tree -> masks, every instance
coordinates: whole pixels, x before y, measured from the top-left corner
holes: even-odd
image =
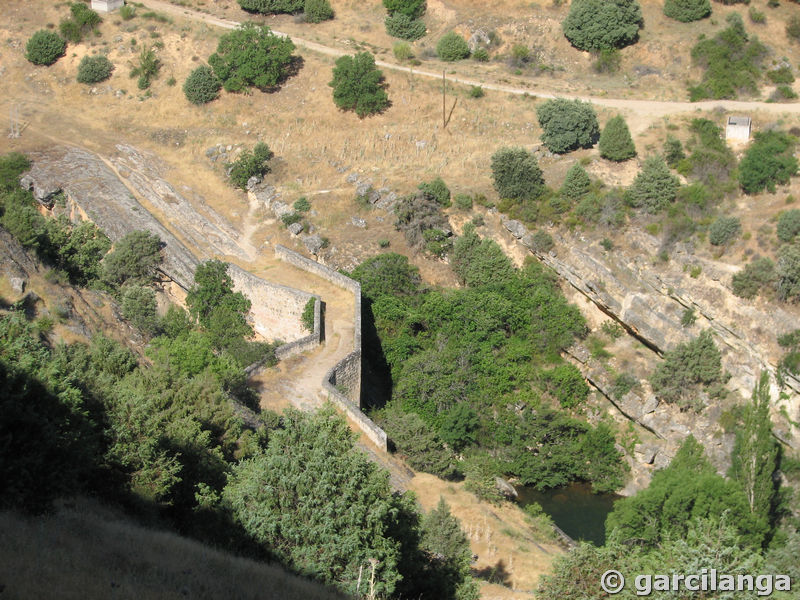
[[[31,36],[26,45],[26,59],[34,64],[48,66],[56,62],[65,53],[66,43],[62,38],[55,33],[45,30],[39,30]]]
[[[727,216],[720,216],[713,222],[709,228],[709,241],[712,245],[719,246],[726,244],[741,233],[741,222],[737,217]]]
[[[591,182],[589,176],[583,167],[579,163],[575,163],[568,171],[564,182],[560,190],[560,195],[565,198],[575,201],[579,200],[590,190]]]
[[[438,42],[436,48],[436,53],[440,59],[450,62],[468,58],[470,54],[470,50],[468,45],[464,38],[452,31],[445,34]]]
[[[81,83],[90,84],[101,82],[109,78],[114,68],[113,64],[106,57],[101,55],[95,56],[87,56],[82,57],[78,67],[77,81]]]
[[[690,405],[695,401],[691,397],[695,391],[695,386],[700,385],[709,386],[722,381],[721,354],[714,343],[710,330],[705,330],[694,339],[689,342],[679,345],[674,349],[665,353],[663,362],[658,367],[651,377],[652,387],[657,396],[669,402],[675,402],[685,405]]]
[[[520,201],[530,199],[538,199],[546,190],[542,172],[535,157],[523,148],[514,148],[506,147],[497,151],[491,158],[491,166],[494,186],[501,198]]]
[[[487,238],[482,240],[475,231],[475,227],[471,223],[464,226],[463,235],[456,240],[451,260],[451,267],[462,283],[470,287],[477,287],[491,285],[502,285],[510,281],[514,276],[514,270],[511,262],[500,247],[494,240]]]
[[[274,153],[270,149],[266,143],[258,142],[254,147],[252,152],[244,149],[237,158],[230,166],[231,168],[229,176],[231,183],[242,190],[246,190],[249,180],[253,177],[260,179],[272,170],[267,163],[274,157]]]
[[[146,284],[152,282],[163,259],[161,252],[162,242],[157,235],[147,231],[133,231],[122,238],[115,244],[113,249],[102,261],[103,279],[110,284],[119,286],[127,282]]]
[[[31,163],[25,155],[18,152],[12,152],[7,154],[0,156],[0,194],[16,191],[20,189],[19,177],[30,168]]]
[[[193,70],[187,78],[183,86],[183,90],[186,97],[191,103],[198,105],[205,104],[214,100],[218,97],[222,84],[220,80],[209,66],[202,65]]]
[[[410,17],[402,13],[398,12],[393,14],[388,15],[385,20],[385,27],[388,34],[394,37],[410,41],[414,41],[421,38],[426,35],[427,29],[425,23],[420,19]]]
[[[363,295],[371,299],[376,299],[384,295],[411,295],[417,293],[421,280],[418,268],[410,264],[407,257],[396,253],[384,253],[371,258],[364,261],[351,272],[350,276],[360,282]]]
[[[647,212],[653,214],[658,213],[675,200],[679,186],[679,181],[670,171],[663,159],[659,156],[653,156],[646,160],[641,171],[637,176],[626,194],[632,206],[643,209]]]
[[[793,155],[795,143],[794,139],[786,133],[777,131],[756,132],[754,141],[748,149],[739,166],[739,178],[742,189],[750,195],[766,189],[774,193],[776,184],[785,184],[789,182],[790,178],[798,173],[798,161]]]
[[[777,238],[783,242],[792,242],[800,233],[800,209],[791,209],[780,214],[776,228]]]
[[[594,109],[591,104],[577,100],[569,100],[561,98],[545,101],[537,110],[539,123],[543,130],[541,140],[549,150],[555,153],[563,153],[580,148],[589,148],[597,142],[599,135],[599,127]]]
[[[440,427],[440,434],[444,442],[445,442],[457,452],[466,446],[474,444],[476,440],[475,434],[479,424],[479,420],[475,411],[465,403],[458,403],[443,415]]]
[[[245,10],[251,12],[266,13],[264,14],[294,13],[301,12],[304,8],[304,0],[238,0],[241,7]]]
[[[383,0],[383,4],[390,15],[402,14],[412,19],[418,19],[423,15],[426,9],[426,0]]]
[[[319,23],[323,21],[332,19],[334,16],[334,12],[328,0],[305,0],[304,9],[304,16],[307,21],[313,23]]]
[[[733,292],[736,296],[748,299],[755,298],[763,289],[777,286],[778,277],[774,262],[770,259],[766,257],[760,257],[747,264],[740,272],[736,273],[732,276],[732,288]]]
[[[778,295],[782,300],[791,301],[797,301],[800,297],[800,247],[796,244],[787,244],[779,250],[776,268],[778,279]]]
[[[129,321],[138,329],[147,335],[155,335],[159,329],[159,323],[156,311],[156,299],[154,291],[150,288],[138,285],[129,285],[124,288],[122,296],[121,307],[123,317]]]
[[[581,50],[594,51],[612,48],[621,48],[637,41],[639,30],[643,22],[641,8],[636,0],[573,0],[569,13],[562,25],[564,34],[573,46]]]
[[[289,38],[274,35],[268,27],[256,25],[248,22],[241,25],[235,30],[221,37],[215,53],[210,56],[208,62],[227,91],[240,92],[250,87],[255,87],[261,90],[268,90],[274,88],[287,78],[295,58],[291,55],[295,47]]]
[[[685,158],[685,154],[680,140],[671,135],[668,135],[665,141],[663,149],[664,151],[665,160],[671,168],[675,168],[681,160]]]
[[[614,161],[619,162],[632,158],[636,155],[636,150],[629,130],[622,116],[618,115],[608,121],[599,138],[599,144],[600,155],[604,158]]]
[[[728,476],[739,483],[745,494],[751,512],[769,522],[775,508],[776,490],[775,473],[777,469],[778,446],[772,435],[772,426],[769,413],[770,407],[769,372],[763,371],[753,392],[751,403],[745,407],[741,425],[736,430],[736,439],[731,457],[732,461]]]
[[[711,6],[709,0],[665,0],[663,10],[664,14],[671,18],[685,23],[695,21],[706,17],[711,14]]]
[[[333,79],[329,84],[333,89],[333,97],[335,105],[343,110],[352,110],[361,118],[377,113],[383,112],[389,105],[388,95],[386,94],[383,73],[376,68],[374,56],[367,52],[362,52],[352,56],[343,56],[337,59],[333,71]]]
[[[450,201],[451,195],[450,190],[440,176],[435,178],[435,179],[429,182],[422,182],[418,187],[428,198],[434,200],[444,207],[449,207],[451,203]]]
[[[394,444],[398,453],[402,455],[404,459],[410,467],[416,470],[432,474],[445,479],[452,478],[457,472],[452,451],[446,448],[442,441],[429,425],[424,422],[416,413],[407,413],[391,405],[381,411],[377,416],[378,421]]]

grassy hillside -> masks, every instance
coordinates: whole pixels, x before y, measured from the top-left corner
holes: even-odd
[[[29,519],[12,512],[0,512],[0,589],[5,599],[50,598],[90,600],[97,599],[166,600],[188,598],[196,599],[332,600],[346,597],[319,584],[308,581],[288,573],[279,566],[259,563],[214,550],[199,543],[168,532],[144,528],[108,509],[85,499],[63,504],[54,514]]]

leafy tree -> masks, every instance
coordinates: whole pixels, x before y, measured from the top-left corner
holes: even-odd
[[[186,97],[192,104],[201,105],[210,102],[216,99],[222,86],[221,82],[210,67],[203,65],[193,70],[187,78],[183,86],[183,90]]]
[[[370,559],[377,561],[374,572],[375,594],[382,596],[391,594],[401,578],[401,542],[396,537],[401,513],[409,510],[407,497],[393,495],[387,472],[379,470],[364,454],[354,448],[354,437],[343,420],[329,407],[313,415],[292,411],[283,414],[284,428],[273,432],[265,449],[254,457],[235,465],[222,495],[236,522],[256,540],[296,569],[313,574],[355,595],[360,568],[370,569]]]
[[[777,282],[777,274],[774,262],[765,257],[755,259],[732,277],[732,285],[733,293],[738,296],[743,298],[750,299],[758,295],[763,289],[773,287]]]
[[[572,408],[581,404],[587,399],[590,390],[583,376],[577,368],[571,364],[565,363],[557,366],[551,370],[544,373],[545,378],[548,382],[551,392],[559,402],[562,407],[567,408]]]
[[[443,440],[452,448],[457,451],[463,449],[465,446],[474,444],[476,440],[475,434],[479,424],[479,420],[474,410],[465,403],[461,403],[454,406],[443,415],[440,428],[440,434]]]
[[[139,330],[148,335],[155,335],[159,330],[159,322],[156,311],[156,299],[154,291],[151,288],[133,284],[126,286],[122,294],[121,307],[123,317],[129,321]]]
[[[431,181],[419,184],[418,188],[429,198],[435,201],[444,207],[449,207],[450,205],[451,192],[440,176]]]
[[[329,20],[334,17],[334,12],[330,4],[329,0],[305,0],[304,9],[305,18],[308,22],[315,23],[319,23],[323,21]]]
[[[388,34],[394,37],[410,41],[414,41],[425,36],[427,29],[425,23],[420,19],[410,17],[402,13],[398,12],[393,14],[388,15],[385,20],[385,27]]]
[[[418,268],[409,264],[407,257],[396,253],[384,253],[371,258],[364,261],[351,272],[350,276],[360,282],[363,295],[374,300],[384,295],[411,295],[417,293],[421,280]]]
[[[632,158],[636,155],[636,150],[629,130],[622,116],[618,115],[608,121],[599,138],[599,149],[602,157],[611,160],[619,162]]]
[[[391,15],[400,14],[404,15],[412,19],[418,19],[423,15],[426,9],[426,0],[383,0],[383,4],[386,9]]]
[[[240,6],[245,10],[251,12],[255,12],[267,14],[292,13],[301,12],[304,8],[305,0],[238,0]]]
[[[442,213],[442,206],[422,192],[404,197],[395,205],[395,214],[397,218],[395,225],[396,229],[404,232],[407,242],[413,247],[419,249],[424,248],[433,241],[434,245],[448,239],[445,229],[449,229],[448,221]]]
[[[722,382],[721,355],[714,342],[710,330],[705,330],[694,339],[689,342],[679,345],[674,349],[665,353],[663,362],[658,367],[651,377],[652,388],[659,397],[669,402],[676,402],[684,406],[689,404],[693,401],[688,397],[694,393],[696,385],[701,384],[707,386]]]
[[[770,409],[769,372],[763,371],[753,393],[751,403],[745,407],[741,426],[736,428],[736,439],[731,457],[732,463],[727,476],[739,483],[745,495],[751,512],[769,522],[772,516],[776,503],[775,473],[777,469],[778,446],[772,435],[772,426],[769,413]]]
[[[573,46],[581,50],[594,51],[627,46],[637,41],[639,31],[643,22],[641,8],[636,0],[573,0],[569,13],[562,25],[564,34]]]
[[[374,56],[367,52],[360,52],[353,56],[343,56],[336,60],[336,65],[333,70],[333,79],[329,84],[333,89],[333,96],[334,102],[341,110],[354,110],[361,119],[372,114],[383,112],[389,105],[389,100],[385,90],[383,73],[376,68]]]
[[[514,276],[513,265],[500,247],[494,240],[487,238],[482,240],[475,231],[474,225],[468,223],[464,228],[463,235],[456,240],[451,260],[451,267],[462,283],[472,287],[492,285],[502,285],[512,280]]]
[[[274,88],[287,78],[294,60],[292,53],[295,47],[289,38],[274,35],[268,27],[256,25],[248,22],[241,25],[235,30],[221,37],[215,53],[210,56],[208,61],[216,76],[221,80],[226,91],[241,92],[250,87],[255,87],[261,90],[268,90]],[[302,10],[303,2],[300,0],[298,10]]]
[[[742,188],[747,194],[753,194],[766,189],[774,193],[776,184],[787,184],[792,176],[798,173],[798,161],[793,155],[795,143],[794,138],[785,133],[776,131],[756,132],[754,141],[748,149],[739,166],[739,177]]]
[[[90,84],[101,82],[109,78],[114,68],[112,63],[106,57],[101,55],[95,56],[87,56],[82,57],[78,67],[77,81],[81,83]]]
[[[541,140],[548,149],[555,153],[563,153],[580,148],[589,148],[597,142],[599,137],[599,127],[594,109],[591,104],[577,100],[569,100],[561,98],[545,101],[537,110],[539,123],[543,130]],[[607,4],[613,4],[615,0],[609,0]]]
[[[777,222],[776,231],[778,239],[783,242],[792,242],[800,232],[800,209],[793,209],[782,212],[779,217]]]
[[[670,171],[662,157],[654,156],[646,160],[641,171],[637,176],[631,186],[626,193],[632,206],[643,208],[646,212],[654,214],[664,209],[675,199],[679,186],[679,181]]]
[[[65,53],[66,43],[62,38],[55,33],[45,30],[39,30],[31,36],[26,45],[26,59],[34,64],[48,66],[56,62]]]
[[[664,156],[667,163],[671,168],[675,168],[681,160],[685,159],[685,154],[680,140],[669,134],[664,144]]]
[[[491,166],[494,186],[500,197],[519,201],[539,198],[545,191],[545,185],[541,170],[535,157],[523,148],[512,148],[506,147],[497,151],[491,158]]]
[[[559,192],[562,197],[575,201],[580,200],[584,195],[588,193],[591,185],[591,181],[585,169],[577,162],[568,171],[564,182]]]
[[[274,157],[274,153],[270,149],[266,143],[258,142],[254,147],[252,152],[247,150],[243,150],[234,162],[230,165],[231,169],[229,175],[232,185],[246,191],[248,182],[253,176],[259,179],[271,171],[270,167],[267,163]]]
[[[152,282],[163,259],[160,251],[162,243],[158,235],[145,231],[133,231],[122,238],[116,243],[112,251],[104,257],[102,265],[103,279],[113,285],[119,286],[127,282],[146,284]]]
[[[778,277],[778,295],[782,300],[791,301],[797,301],[800,297],[800,247],[796,244],[783,246],[779,251],[776,265],[776,269]]]
[[[445,34],[438,42],[436,48],[436,53],[440,59],[450,62],[468,58],[470,54],[470,50],[468,45],[464,38],[452,31]]]
[[[741,222],[737,217],[727,216],[720,216],[713,222],[709,228],[709,241],[712,245],[719,246],[727,244],[732,239],[741,233]]]
[[[706,17],[711,14],[711,6],[709,0],[665,0],[663,10],[664,14],[671,18],[685,23],[695,21]]]
[[[0,195],[20,189],[19,177],[30,168],[31,163],[25,155],[17,152],[13,152],[0,156]]]

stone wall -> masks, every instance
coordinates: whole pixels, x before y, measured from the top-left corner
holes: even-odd
[[[298,268],[305,270],[353,293],[354,297],[354,351],[349,354],[336,365],[325,375],[322,385],[331,401],[344,411],[349,418],[353,420],[371,441],[384,451],[388,450],[386,433],[362,412],[360,406],[362,366],[361,288],[358,282],[281,245],[276,245],[275,250],[276,256]]]
[[[322,341],[322,333],[323,329],[322,320],[322,300],[317,296],[311,296],[315,298],[314,313],[314,327],[312,333],[293,342],[285,344],[276,349],[276,356],[279,360],[283,360],[291,356],[310,350],[319,345]]]

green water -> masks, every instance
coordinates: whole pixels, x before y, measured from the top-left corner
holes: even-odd
[[[540,504],[545,513],[549,515],[557,526],[573,539],[592,542],[597,546],[605,544],[605,520],[619,496],[615,494],[594,494],[589,484],[573,484],[568,486],[541,492],[521,486],[517,488],[519,503],[523,506],[533,502]]]

